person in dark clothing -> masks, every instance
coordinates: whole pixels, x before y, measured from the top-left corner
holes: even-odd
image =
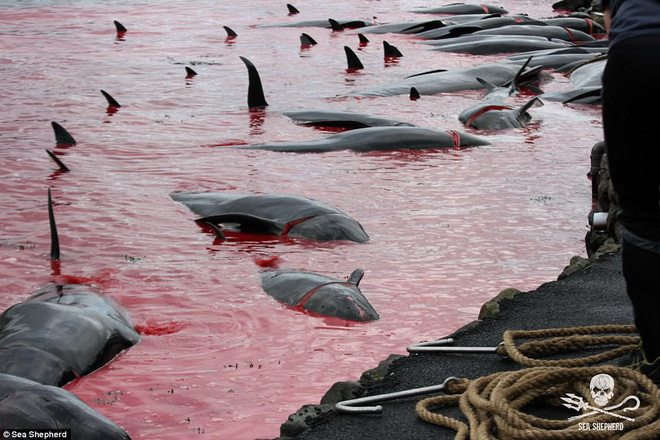
[[[660,70],[660,0],[607,0],[603,3],[609,35],[609,48],[608,59],[603,76],[603,126],[611,177],[619,205],[618,219],[622,225],[622,248],[623,274],[626,280],[627,292],[633,306],[635,324],[642,340],[640,350],[634,355],[631,367],[642,372],[660,384],[660,132],[660,82],[657,77]]]

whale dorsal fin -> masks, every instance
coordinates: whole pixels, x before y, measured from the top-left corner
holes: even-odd
[[[237,33],[234,30],[227,26],[223,26],[223,27],[226,32],[228,37],[237,37]]]
[[[294,6],[290,4],[285,5],[287,6],[290,15],[300,14],[299,13],[300,11]]]
[[[186,66],[185,68],[187,77],[197,76],[197,72],[191,68]]]
[[[342,31],[344,30],[344,26],[343,26],[338,22],[335,20],[331,18],[327,20],[329,21],[329,22],[333,31]]]
[[[69,145],[76,144],[75,139],[70,135],[66,129],[65,129],[59,124],[55,122],[51,122],[54,131],[57,144],[64,144]]]
[[[386,41],[383,41],[384,51],[384,56],[387,57],[403,57],[403,55],[398,49],[398,48],[390,44]]]
[[[105,98],[108,104],[108,106],[118,108],[122,106],[110,95],[110,94],[103,90],[99,90]]]
[[[115,28],[117,33],[123,33],[127,32],[127,28],[125,27],[119,22],[115,20],[114,21]]]
[[[351,274],[347,282],[355,285],[358,286],[360,282],[364,275],[364,270],[360,268],[356,268]]]
[[[253,108],[266,107],[268,104],[265,99],[262,85],[258,71],[252,62],[246,58],[241,56],[241,59],[247,67],[249,79],[248,94],[248,107]]]
[[[69,172],[70,170],[54,153],[47,149],[45,150],[51,159],[57,164],[61,171]]]
[[[49,220],[51,239],[51,247],[50,258],[53,260],[60,260],[60,250],[58,234],[54,216],[52,200],[50,186],[48,189],[48,210]]]
[[[305,33],[302,33],[300,37],[301,46],[302,45],[316,45],[317,43],[311,36]]]
[[[350,47],[346,46],[344,46],[344,48],[347,58],[348,69],[364,69],[364,67],[360,60],[355,53]]]
[[[359,43],[362,44],[366,44],[370,42],[368,38],[365,35],[360,33],[361,34],[358,34],[359,39]]]

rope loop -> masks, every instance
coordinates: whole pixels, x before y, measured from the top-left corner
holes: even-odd
[[[466,390],[467,386],[470,382],[470,380],[465,378],[455,380],[451,380],[445,385],[445,390],[447,394],[462,394]]]
[[[422,400],[416,406],[417,415],[424,421],[455,430],[455,440],[462,440],[470,438],[519,440],[528,439],[564,439],[568,440],[621,438],[627,440],[647,438],[651,439],[660,437],[660,390],[648,377],[631,369],[611,366],[595,367],[534,367],[515,371],[499,372],[470,381],[465,392],[459,395],[438,396]],[[599,408],[591,399],[589,387],[590,380],[597,374],[608,374],[613,377],[617,386],[614,391],[613,404],[620,404],[627,398],[634,395],[640,400],[638,409],[626,410],[627,405],[607,411],[612,414],[603,414],[591,408]],[[560,399],[570,394],[591,407],[582,409],[582,414],[593,413],[574,420],[554,420],[541,418],[523,411],[524,406],[534,403],[545,402],[557,407],[565,403]],[[468,423],[439,414],[434,410],[458,404]],[[601,423],[609,427],[615,426],[616,430],[585,430],[585,426],[596,426]]]
[[[508,330],[504,332],[502,349],[507,357],[524,366],[558,366],[571,367],[591,365],[607,361],[624,355],[638,348],[640,341],[638,336],[624,335],[636,333],[635,327],[630,325],[600,325],[595,326],[519,331]],[[530,356],[543,356],[580,351],[587,348],[609,346],[618,344],[618,347],[593,355],[578,358],[554,360],[546,359],[535,359]],[[528,342],[516,347],[515,341],[519,339],[538,339],[545,338],[548,339]]]
[[[604,325],[595,326],[523,331],[506,331],[497,352],[528,368],[512,371],[499,372],[472,380],[463,379],[449,383],[446,388],[447,395],[433,397],[419,401],[416,407],[417,415],[424,421],[455,430],[455,440],[475,439],[496,440],[551,439],[555,440],[608,439],[634,440],[660,438],[660,389],[645,375],[632,369],[605,365],[591,366],[623,355],[639,347],[640,341],[634,326]],[[566,406],[576,411],[573,417],[562,420],[544,419],[522,410],[530,404],[541,404],[559,407]],[[605,406],[591,387],[592,378],[600,374],[610,375],[615,384]],[[531,356],[546,356],[604,347],[608,349],[597,354],[579,358],[557,359],[536,359]],[[468,423],[437,413],[437,409],[456,405],[460,408]],[[517,346],[516,340],[530,340]],[[605,429],[586,429],[592,427]]]

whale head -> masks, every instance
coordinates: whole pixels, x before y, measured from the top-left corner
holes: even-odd
[[[348,320],[357,321],[371,321],[379,319],[379,315],[361,292],[357,285],[350,283],[331,283],[320,287],[316,291],[302,306],[306,310],[316,313],[328,316],[333,316]]]
[[[344,214],[336,213],[328,214],[319,215],[305,221],[298,223],[291,227],[287,235],[291,237],[307,238],[319,241],[330,241],[347,240],[359,243],[364,243],[369,241],[369,237],[360,224],[360,223]]]

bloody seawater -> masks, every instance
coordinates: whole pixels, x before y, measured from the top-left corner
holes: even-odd
[[[496,133],[481,132],[493,145],[468,149],[358,153],[293,154],[232,149],[230,145],[320,138],[328,133],[292,124],[281,111],[312,108],[347,110],[400,119],[426,128],[463,130],[457,113],[481,100],[481,90],[423,97],[413,103],[407,96],[356,99],[345,94],[423,71],[463,67],[503,59],[433,52],[413,38],[399,35],[368,35],[372,42],[359,48],[357,34],[318,28],[273,28],[260,25],[329,18],[358,18],[383,23],[430,18],[405,11],[428,5],[422,1],[304,2],[298,16],[288,16],[285,4],[268,0],[244,2],[192,1],[0,1],[0,71],[2,75],[0,133],[0,271],[3,281],[0,310],[20,301],[57,275],[96,285],[125,308],[142,334],[142,341],[101,370],[66,387],[88,404],[126,429],[135,440],[196,438],[249,439],[278,436],[279,425],[303,404],[316,403],[334,381],[353,380],[391,353],[405,353],[406,344],[442,337],[476,318],[481,304],[509,286],[527,291],[555,278],[572,255],[583,254],[591,187],[586,177],[591,146],[602,137],[598,108],[551,103],[531,111],[534,121],[525,128]],[[222,243],[194,223],[195,215],[168,197],[174,191],[283,192],[313,198],[337,207],[359,221],[372,238],[368,244],[329,243],[234,235]],[[378,322],[355,323],[307,314],[277,302],[262,291],[258,271],[269,264],[345,278],[358,266],[366,271],[360,288],[382,317]],[[239,56],[247,57],[258,67],[270,107],[252,112],[246,107],[247,72]],[[52,189],[63,254],[60,265],[50,263],[46,198],[47,186]],[[537,17],[552,16],[550,2],[512,0],[501,5]],[[71,147],[55,147],[50,121],[61,123],[79,142]],[[343,45],[353,48],[366,67],[361,71],[347,72]],[[382,52],[383,39],[399,48],[405,57],[385,63]],[[571,88],[567,78],[554,74],[545,91]],[[72,171],[59,172],[43,150],[52,149]],[[109,111],[100,90],[108,91],[123,107]],[[301,49],[299,35],[308,32],[319,44]],[[112,20],[118,20],[129,30],[121,39],[116,36]],[[186,80],[184,66],[191,66],[199,75]],[[227,39],[223,24],[237,31],[236,39]]]

